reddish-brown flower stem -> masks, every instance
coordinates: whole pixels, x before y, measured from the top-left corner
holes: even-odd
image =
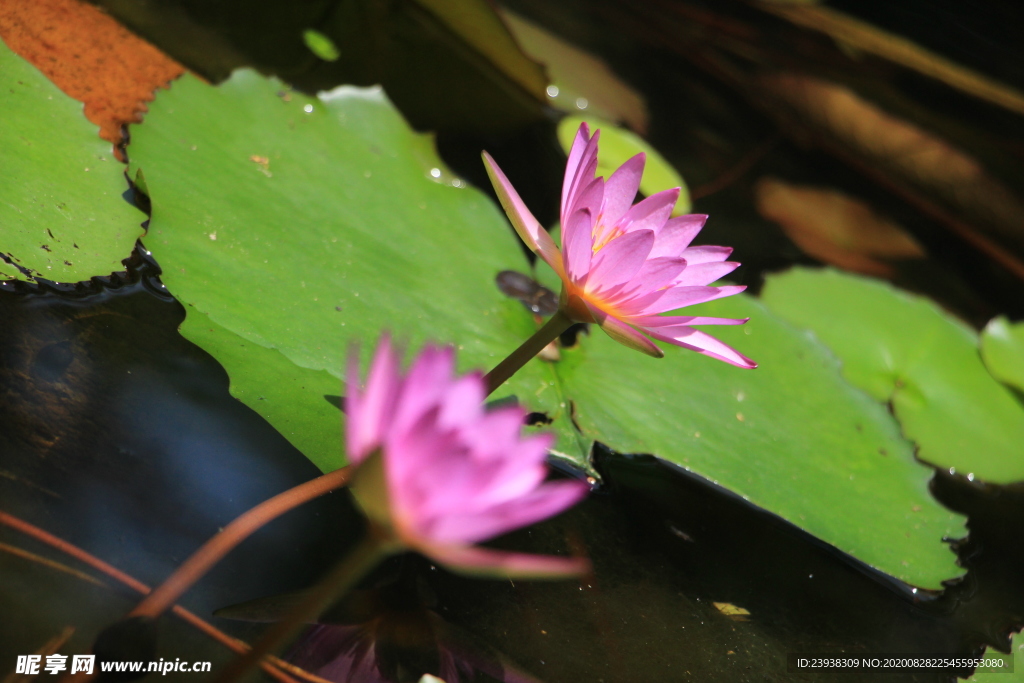
[[[492,393],[549,344],[570,327],[574,322],[559,309],[540,329],[486,375],[485,379],[487,395]]]
[[[368,572],[383,559],[400,549],[382,530],[371,522],[368,526],[366,536],[322,579],[284,619],[271,626],[249,651],[229,664],[216,679],[214,683],[230,683],[241,678],[264,657],[299,630],[306,623],[315,622],[317,617],[339,597],[348,592]]]
[[[143,594],[149,593],[151,588],[129,575],[72,544],[10,514],[0,511],[0,524],[21,532],[74,558],[136,591]],[[240,654],[248,650],[248,645],[226,634],[193,613],[176,604],[172,610],[175,615],[233,651]],[[297,683],[294,679],[278,669],[270,663],[264,661],[262,668],[269,674],[282,683]],[[306,672],[299,673],[297,667],[288,667],[296,669],[291,672],[309,680],[323,680]],[[77,673],[72,679],[77,682],[91,678]]]
[[[163,583],[148,595],[129,613],[128,617],[157,617],[169,608],[211,568],[245,539],[270,521],[302,504],[345,485],[349,480],[350,467],[344,467],[292,488],[267,500],[244,513],[211,538],[174,571]]]

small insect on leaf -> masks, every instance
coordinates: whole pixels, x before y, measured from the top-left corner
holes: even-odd
[[[535,314],[544,316],[551,315],[558,309],[558,297],[554,292],[528,276],[516,271],[507,270],[499,273],[496,277],[496,283],[500,291],[507,296],[518,300],[530,311]]]

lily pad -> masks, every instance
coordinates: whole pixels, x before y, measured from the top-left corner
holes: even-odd
[[[123,165],[114,157],[111,145],[98,137],[98,128],[85,119],[81,104],[63,93],[37,70],[0,42],[0,105],[4,112],[0,135],[0,279],[34,280],[40,278],[60,282],[76,282],[122,270],[121,261],[129,256],[139,235],[144,215],[120,196],[127,190]]]
[[[899,427],[883,407],[843,380],[836,360],[820,343],[779,319],[753,298],[741,295],[687,309],[687,314],[752,318],[744,327],[717,327],[714,334],[758,361],[758,369],[742,370],[677,347],[663,346],[667,357],[656,361],[626,348],[599,333],[583,339],[577,348],[563,351],[563,362],[556,365],[561,387],[586,444],[596,439],[621,452],[654,454],[708,478],[876,568],[917,586],[940,588],[941,581],[962,573],[942,538],[965,536],[964,518],[940,506],[927,490],[933,470],[914,461],[912,446],[899,435]]]
[[[762,296],[772,310],[797,325],[809,329],[842,359],[844,377],[879,401],[889,402],[907,437],[917,442],[921,460],[995,483],[1024,481],[1024,408],[1007,388],[994,379],[980,360],[978,334],[928,301],[877,281],[828,270],[796,269],[769,279]]]
[[[593,129],[601,129],[601,144],[598,161],[597,175],[607,178],[628,159],[639,153],[646,153],[646,162],[639,189],[646,196],[677,187],[682,189],[672,213],[676,216],[689,213],[693,206],[686,183],[677,171],[650,144],[634,133],[612,122],[593,117],[569,116],[559,122],[557,132],[562,149],[568,154],[580,124],[585,121]]]
[[[241,71],[217,88],[187,75],[157,97],[142,125],[133,128],[130,156],[134,167],[143,170],[154,209],[146,243],[163,267],[165,284],[189,309],[181,332],[220,360],[230,372],[232,393],[263,416],[325,471],[344,464],[340,415],[323,397],[340,394],[345,359],[352,343],[360,343],[365,357],[385,330],[416,350],[426,341],[458,344],[461,369],[490,368],[537,328],[518,303],[503,296],[494,285],[494,275],[505,269],[525,269],[526,263],[505,220],[488,198],[445,170],[428,136],[415,134],[378,89],[341,88],[319,98],[305,97],[251,71]],[[507,388],[525,400],[551,395],[550,372],[536,362]]]
[[[499,10],[509,29],[527,54],[545,65],[552,83],[545,88],[550,105],[564,112],[577,114],[584,104],[588,114],[602,119],[624,122],[633,130],[643,133],[648,129],[648,114],[646,102],[642,94],[618,77],[610,66],[600,58],[576,46],[506,7]]]
[[[998,317],[989,322],[981,336],[981,350],[982,358],[990,373],[1000,381],[1013,387],[1020,391],[1024,391],[1024,323],[1011,323],[1004,317]]]

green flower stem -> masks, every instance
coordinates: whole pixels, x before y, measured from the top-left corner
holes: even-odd
[[[129,613],[128,617],[138,616],[155,618],[174,605],[176,601],[229,552],[253,533],[272,520],[302,504],[347,484],[352,468],[343,467],[276,495],[244,513],[229,524],[219,533],[208,540],[168,577],[162,584],[149,594]]]
[[[233,660],[216,679],[214,683],[229,683],[240,679],[269,654],[301,628],[304,624],[311,623],[338,598],[348,592],[367,573],[381,561],[402,549],[391,534],[371,522],[368,527],[366,536],[305,596],[301,603],[281,621],[274,624],[246,654]]]
[[[487,395],[492,393],[549,344],[572,325],[573,321],[559,309],[548,321],[545,325],[485,376]]]

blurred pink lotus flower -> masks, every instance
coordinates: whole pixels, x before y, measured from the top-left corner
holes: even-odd
[[[666,312],[739,293],[744,286],[708,286],[737,267],[738,263],[725,261],[733,249],[719,246],[689,246],[708,218],[698,214],[669,218],[680,192],[678,188],[657,193],[633,205],[645,164],[645,154],[639,154],[626,162],[606,180],[596,177],[599,130],[591,138],[587,124],[582,123],[570,152],[562,188],[561,215],[562,247],[561,251],[528,209],[493,159],[485,152],[484,161],[500,201],[518,234],[557,274],[563,283],[559,311],[574,322],[596,323],[616,341],[655,357],[663,357],[663,352],[649,337],[683,347],[744,368],[756,368],[756,363],[710,335],[693,328],[697,325],[731,325],[745,323],[746,319],[661,315]]]
[[[347,448],[350,460],[358,465],[351,488],[369,519],[405,548],[417,551],[455,571],[535,578],[585,573],[590,564],[584,559],[503,552],[471,545],[556,515],[582,499],[590,488],[576,480],[546,482],[545,454],[554,437],[548,434],[520,436],[526,411],[515,405],[486,411],[483,377],[477,373],[454,376],[454,350],[427,346],[404,375],[389,339],[385,338],[377,349],[364,388],[360,389],[357,358],[350,358],[346,386]]]

